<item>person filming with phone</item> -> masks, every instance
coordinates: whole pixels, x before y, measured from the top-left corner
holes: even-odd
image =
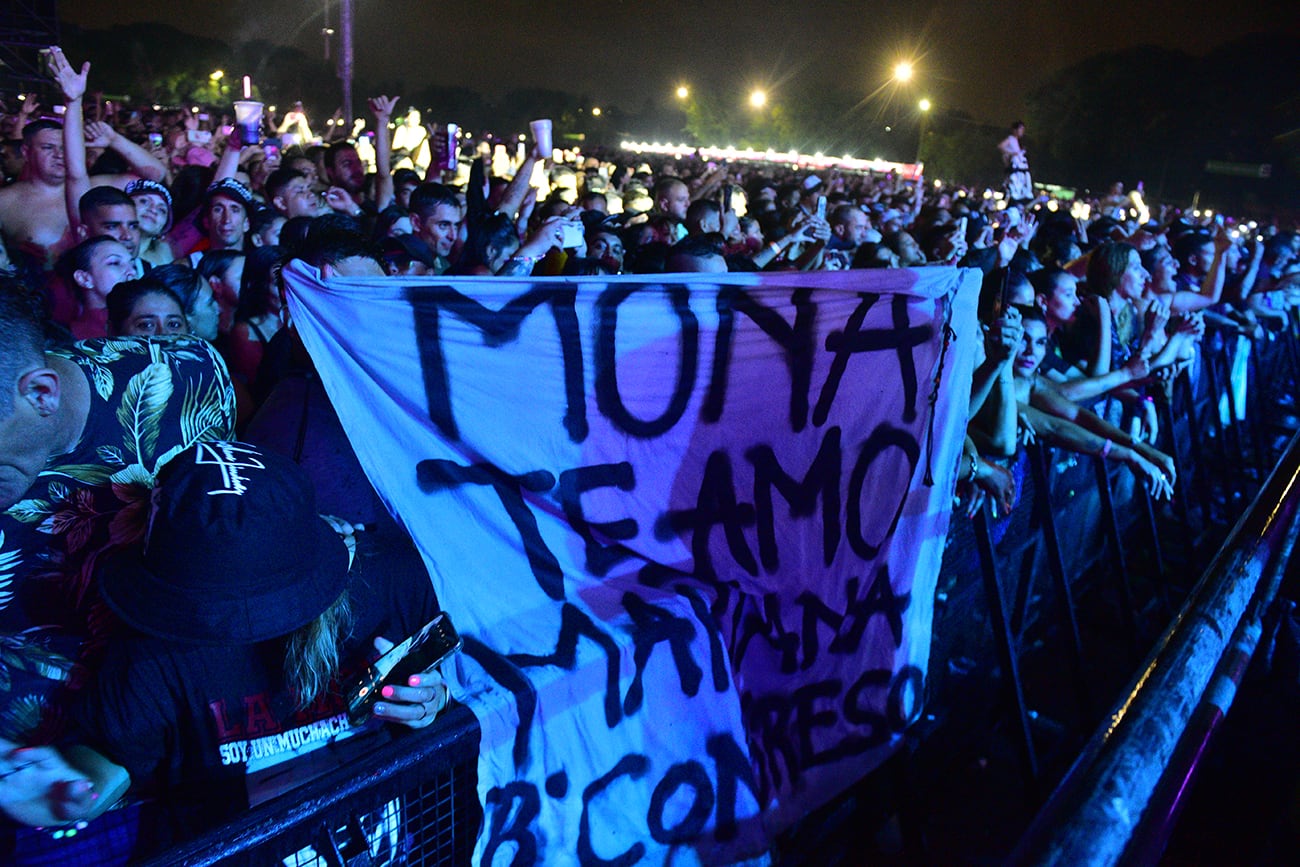
[[[449,702],[449,690],[433,664],[392,683],[368,668],[372,659],[439,618],[430,579],[414,557],[406,569],[386,559],[381,570],[317,513],[315,495],[305,472],[289,459],[241,442],[206,443],[182,453],[167,464],[155,488],[148,534],[143,547],[107,560],[97,574],[107,603],[135,632],[113,645],[95,682],[73,710],[80,739],[129,771],[133,794],[166,796],[157,803],[159,827],[187,831],[216,822],[259,800],[270,779],[318,759],[305,757],[320,746],[332,748],[357,732],[380,728],[374,720],[418,728],[429,726]]]

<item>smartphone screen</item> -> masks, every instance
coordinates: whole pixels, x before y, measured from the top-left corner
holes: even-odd
[[[157,132],[150,132],[148,136],[149,143],[152,148],[156,148],[161,147],[163,140],[162,134]]]
[[[349,721],[354,725],[361,725],[369,718],[385,684],[405,686],[408,676],[430,669],[461,648],[462,640],[444,612],[436,617],[417,632],[383,654],[352,687],[346,696]]]
[[[827,200],[825,196],[819,196],[817,202],[816,213],[818,218],[825,219],[827,206]]]

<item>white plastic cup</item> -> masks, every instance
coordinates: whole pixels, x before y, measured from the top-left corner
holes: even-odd
[[[264,106],[262,102],[247,100],[234,101],[235,117],[241,143],[245,145],[255,144],[261,141],[261,124]]]
[[[552,129],[552,122],[549,118],[530,121],[530,127],[534,145],[534,153],[538,159],[551,159],[553,152]]]

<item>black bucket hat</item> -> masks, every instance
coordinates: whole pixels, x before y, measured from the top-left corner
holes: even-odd
[[[202,443],[177,455],[165,466],[153,491],[152,508],[144,546],[108,559],[98,570],[101,593],[111,608],[128,624],[149,635],[192,645],[247,645],[285,635],[317,618],[345,589],[349,559],[344,542],[317,513],[313,486],[302,469],[291,460],[239,442]]]

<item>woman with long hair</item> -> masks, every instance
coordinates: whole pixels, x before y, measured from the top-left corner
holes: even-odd
[[[97,676],[73,710],[86,743],[129,771],[133,793],[164,797],[159,817],[186,831],[212,823],[247,805],[260,777],[292,768],[286,762],[386,721],[418,728],[429,725],[447,703],[448,691],[436,669],[415,675],[404,685],[385,686],[373,710],[374,722],[355,729],[349,722],[346,691],[365,672],[373,656],[416,632],[437,614],[431,583],[418,561],[399,563],[387,558],[374,575],[354,561],[354,551],[317,512],[314,492],[303,470],[291,460],[240,442],[205,443],[176,455],[158,474],[146,544],[105,559],[96,575],[105,601],[131,630],[112,644]]]

